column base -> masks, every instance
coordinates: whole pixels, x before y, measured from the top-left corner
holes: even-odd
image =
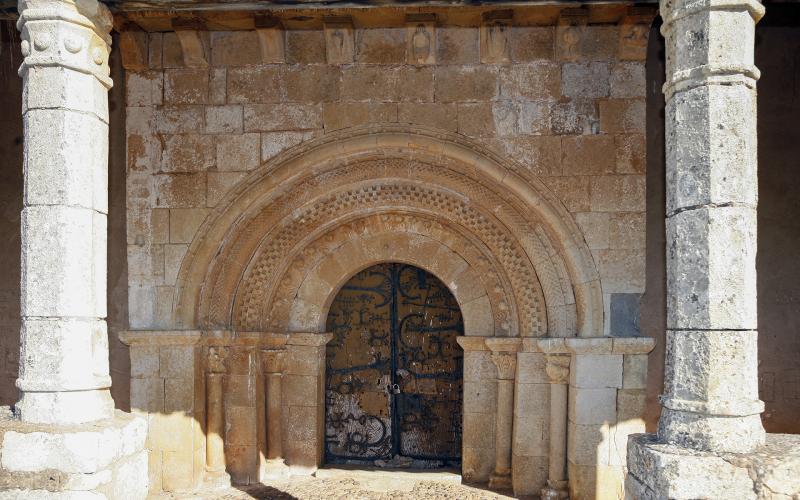
[[[13,417],[8,406],[0,409],[0,433],[2,440],[0,447],[0,490],[14,498],[48,498],[97,497],[112,499],[146,499],[148,492],[148,453],[145,447],[148,423],[143,418],[118,411],[109,419],[89,423],[70,425],[44,425],[22,422]]]
[[[495,473],[493,472],[490,476],[488,486],[491,490],[511,490],[513,487],[512,481],[512,477],[510,472],[502,474]]]
[[[547,480],[547,486],[541,490],[540,496],[541,500],[565,500],[569,498],[568,481],[555,481]]]
[[[800,495],[800,477],[796,474],[800,463],[800,435],[768,434],[765,445],[750,453],[743,454],[706,452],[660,443],[654,434],[637,434],[629,437],[627,456],[628,473],[625,486],[625,495],[627,499],[650,500],[668,498],[677,500],[703,498],[734,498],[743,500],[761,498],[791,498],[795,495]]]
[[[262,467],[261,480],[280,480],[290,477],[290,468],[281,457],[275,459],[267,459]]]
[[[230,488],[231,486],[231,478],[229,473],[224,470],[214,471],[206,470],[203,480],[203,490],[210,490]]]

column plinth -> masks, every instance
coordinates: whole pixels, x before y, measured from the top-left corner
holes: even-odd
[[[516,369],[517,353],[521,346],[521,339],[515,338],[495,338],[486,339],[486,344],[492,352],[491,357],[497,369],[497,411],[495,421],[495,467],[489,478],[489,488],[503,490],[512,488],[511,468],[513,425],[514,389]]]

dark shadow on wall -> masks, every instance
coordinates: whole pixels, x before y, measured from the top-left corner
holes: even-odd
[[[643,335],[655,338],[656,346],[649,356],[646,404],[644,416],[648,432],[655,431],[661,408],[658,397],[663,389],[666,319],[665,221],[665,157],[664,134],[664,97],[661,90],[665,77],[665,63],[664,40],[660,34],[661,18],[657,17],[650,31],[646,64],[646,148],[646,285],[641,304],[641,327]]]
[[[761,418],[768,433],[800,433],[800,300],[800,150],[800,5],[766,3],[766,14],[756,29],[755,61],[762,74],[758,87],[758,161],[759,188],[757,272],[759,351],[759,395],[767,407]]]
[[[22,164],[23,160],[23,127],[21,115],[22,97],[22,82],[16,73],[22,60],[19,34],[13,21],[0,21],[0,117],[0,203],[0,405],[10,405],[16,402],[18,394],[15,384],[18,372],[20,325],[20,213],[22,208],[23,182]]]
[[[15,383],[18,373],[20,318],[20,217],[23,193],[23,126],[21,114],[22,102],[22,81],[17,72],[22,60],[19,34],[13,21],[0,21],[0,134],[0,405],[13,405],[19,399]],[[130,364],[127,347],[117,340],[117,332],[127,328],[127,298],[125,160],[124,75],[119,60],[119,50],[114,50],[111,55],[112,77],[115,84],[109,95],[110,121],[108,255],[108,317],[112,394],[118,408],[129,411]]]

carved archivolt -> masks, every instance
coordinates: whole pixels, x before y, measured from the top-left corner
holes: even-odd
[[[177,327],[231,328],[246,331],[322,331],[329,304],[341,285],[356,272],[375,263],[388,260],[412,263],[437,275],[451,289],[462,308],[468,335],[528,336],[602,335],[602,301],[596,270],[581,234],[562,205],[543,185],[514,174],[514,164],[502,163],[494,154],[458,136],[411,128],[373,126],[328,135],[282,154],[245,179],[215,211],[201,229],[182,265],[175,305]]]

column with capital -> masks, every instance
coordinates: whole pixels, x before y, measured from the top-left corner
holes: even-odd
[[[547,487],[542,490],[541,495],[542,500],[556,500],[566,498],[568,494],[568,488],[566,471],[567,465],[567,421],[570,356],[565,354],[547,354],[545,370],[550,382],[550,432],[548,462],[549,466]]]
[[[511,470],[514,401],[514,390],[517,359],[517,353],[521,346],[521,338],[505,338],[495,337],[484,340],[491,351],[492,360],[497,369],[497,391],[495,427],[495,466],[489,480],[489,487],[493,489],[512,489],[512,483]]]
[[[261,351],[262,366],[265,379],[266,435],[267,446],[266,457],[268,461],[278,460],[282,463],[283,454],[282,443],[282,382],[284,366],[284,359],[286,355],[286,349],[266,349]]]
[[[231,481],[226,471],[224,443],[225,422],[224,413],[223,388],[225,369],[225,359],[227,355],[227,348],[222,346],[212,346],[208,348],[206,383],[206,403],[207,407],[206,414],[206,482],[224,483]]]

